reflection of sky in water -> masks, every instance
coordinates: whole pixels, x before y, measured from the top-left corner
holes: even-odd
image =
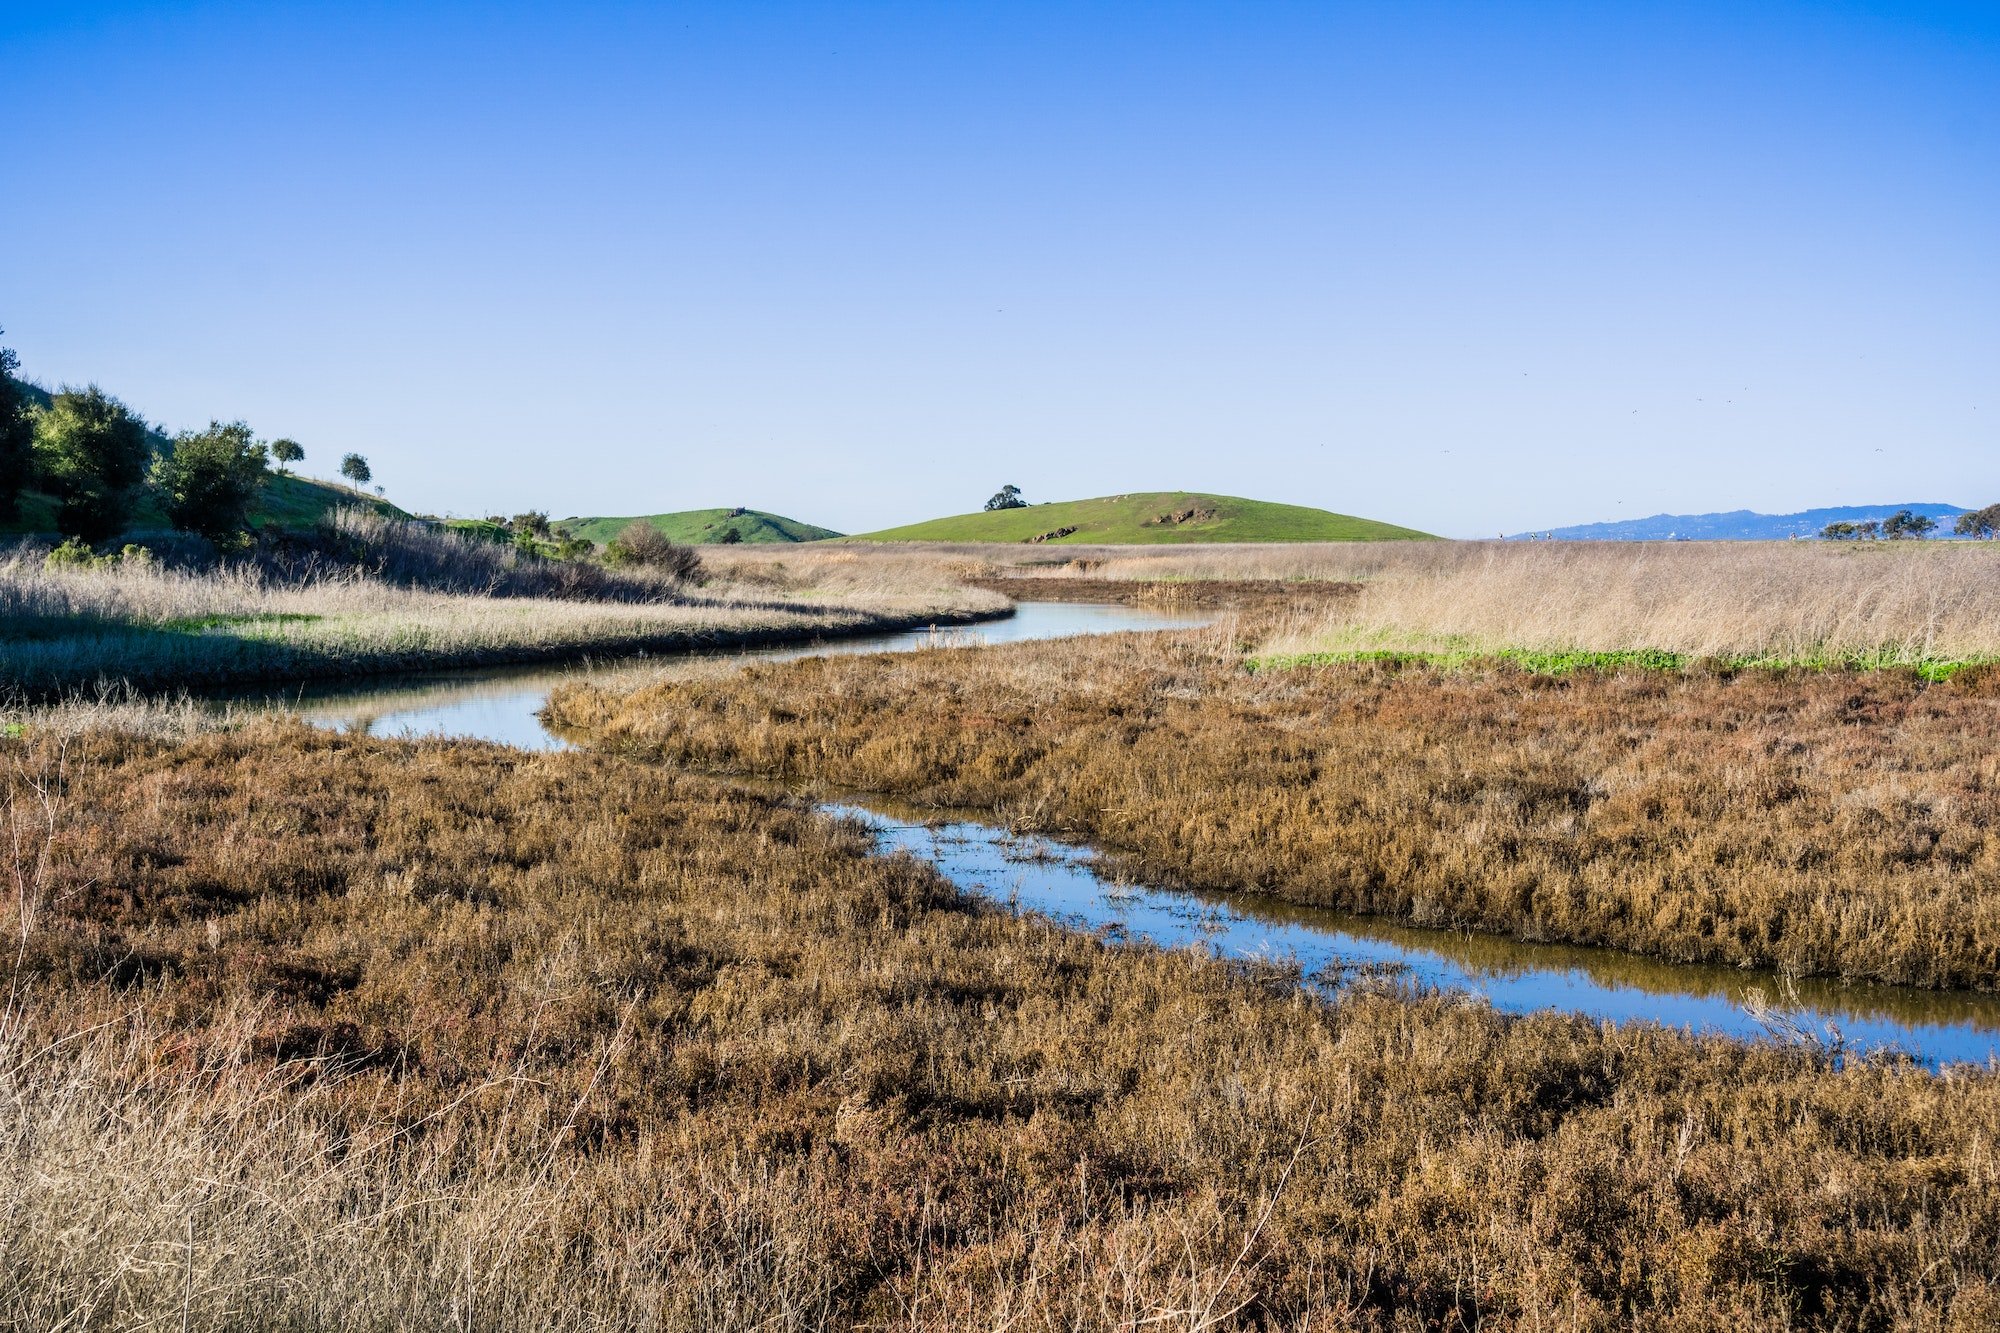
[[[1486,935],[1459,945],[1457,935],[1389,926],[1376,931],[1364,920],[1273,903],[1270,915],[1240,895],[1226,904],[1186,893],[1120,885],[1099,877],[1086,850],[968,822],[924,828],[845,802],[828,808],[870,823],[887,850],[907,850],[935,863],[951,881],[985,896],[1092,930],[1107,928],[1170,948],[1202,943],[1227,956],[1295,961],[1306,971],[1388,965],[1402,978],[1423,986],[1475,992],[1505,1012],[1560,1009],[1610,1021],[1646,1020],[1681,1028],[1752,1038],[1770,1035],[1741,1002],[1751,986],[1777,1001],[1783,982],[1771,975],[1652,964],[1610,951],[1527,945]],[[1892,1046],[1931,1064],[2000,1058],[2000,997],[1945,996],[1881,986],[1835,987],[1822,983],[1802,989],[1797,1017],[1818,1032],[1832,1020],[1852,1050]],[[1616,975],[1622,970],[1651,975],[1655,983],[1681,974],[1704,982],[1687,989],[1654,988]],[[1600,954],[1600,967],[1576,965],[1574,960]],[[1537,964],[1536,954],[1558,958],[1569,965]]]
[[[360,730],[381,737],[440,735],[488,740],[528,749],[559,748],[563,743],[545,731],[536,715],[556,685],[579,679],[643,679],[682,658],[657,657],[641,663],[613,661],[596,670],[574,666],[516,668],[434,673],[421,678],[383,679],[363,688],[323,688],[279,701],[317,725]],[[722,654],[705,660],[786,660],[803,656],[913,650],[932,644],[990,644],[1134,630],[1190,628],[1208,623],[1209,617],[1173,617],[1123,605],[1021,603],[1013,617],[964,627],[900,632]]]
[[[1668,964],[1610,951],[1530,944],[1490,935],[1462,936],[1240,896],[1229,899],[1109,884],[1092,870],[1090,853],[1041,839],[1017,839],[976,822],[921,828],[853,805],[833,807],[877,826],[885,845],[929,858],[962,887],[1092,929],[1112,928],[1171,948],[1201,942],[1229,956],[1294,960],[1306,970],[1384,966],[1416,984],[1476,992],[1505,1012],[1560,1009],[1612,1021],[1642,1020],[1741,1037],[1768,1035],[1742,1002],[1753,985],[1778,1001],[1784,984],[1774,976]],[[579,678],[640,683],[679,658],[589,666],[537,667],[442,673],[306,692],[268,703],[297,711],[317,725],[362,729],[379,736],[444,735],[489,740],[533,750],[558,747],[536,716],[553,687]],[[1797,988],[1801,1019],[1818,1031],[1831,1019],[1853,1050],[1892,1045],[1930,1063],[2000,1059],[2000,998],[1802,980]],[[1126,630],[1186,628],[1207,622],[1114,605],[1025,603],[1008,619],[942,633],[943,641],[997,643]],[[934,640],[919,631],[743,652],[709,660],[781,660],[813,654],[912,650]]]

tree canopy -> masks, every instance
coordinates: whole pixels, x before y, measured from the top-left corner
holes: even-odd
[[[1996,503],[1957,516],[1953,528],[1954,534],[1989,540],[2000,534],[2000,503]]]
[[[149,475],[167,515],[176,528],[205,537],[220,546],[236,544],[248,527],[250,507],[260,494],[267,473],[269,453],[265,445],[255,442],[250,428],[243,422],[225,423],[212,421],[205,432],[183,432],[175,438],[171,450],[154,461]]]
[[[144,477],[149,456],[146,422],[120,402],[93,385],[83,390],[63,389],[36,419],[34,453],[39,479],[58,501],[56,522],[59,532],[94,545],[118,534],[129,522],[134,491]]]
[[[302,460],[305,456],[305,452],[299,443],[289,438],[281,438],[271,442],[269,448],[271,456],[280,466],[281,472],[287,467]]]
[[[1001,487],[986,503],[984,507],[986,511],[1004,510],[1028,507],[1018,487],[1010,484]]]
[[[1928,516],[1916,514],[1906,508],[1897,512],[1881,523],[1884,536],[1892,540],[1924,538],[1937,527],[1936,520]]]
[[[14,518],[21,492],[27,488],[33,474],[33,445],[34,427],[28,401],[14,377],[20,361],[12,349],[0,347],[0,520]]]
[[[366,486],[372,479],[372,472],[366,459],[360,454],[350,452],[343,457],[339,467],[340,474],[357,486]]]

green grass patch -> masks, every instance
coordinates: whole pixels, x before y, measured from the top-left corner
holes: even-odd
[[[256,613],[226,614],[176,618],[160,622],[151,628],[180,633],[202,633],[210,630],[250,625],[297,624],[318,622],[324,619],[323,615],[308,613],[260,612]]]
[[[1040,539],[1046,545],[1360,541],[1430,539],[1432,534],[1373,520],[1308,507],[1186,491],[1129,494],[959,515],[860,535],[847,540],[1027,543]]]
[[[1629,669],[1678,672],[1700,669],[1727,672],[1753,670],[1867,671],[1905,669],[1928,681],[1943,681],[1964,670],[2000,661],[1996,658],[1912,659],[1890,652],[1808,656],[1741,655],[1704,657],[1653,649],[1610,651],[1448,648],[1427,650],[1365,649],[1250,656],[1245,665],[1255,673],[1361,662],[1382,662],[1400,665],[1426,665],[1445,670],[1459,670],[1500,663],[1536,674],[1560,675],[1583,671],[1608,672]]]
[[[504,545],[512,544],[512,535],[505,525],[486,519],[446,519],[443,524],[444,528],[459,535]]]

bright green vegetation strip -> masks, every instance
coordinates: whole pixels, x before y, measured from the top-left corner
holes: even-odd
[[[1159,492],[1127,494],[960,515],[861,535],[848,540],[1026,543],[1039,540],[1051,545],[1357,541],[1429,539],[1431,534],[1372,520],[1318,509],[1228,496],[1186,492]]]
[[[779,515],[747,509],[717,508],[650,515],[619,517],[580,517],[561,519],[554,525],[560,530],[603,546],[634,521],[645,521],[670,540],[685,545],[728,543],[730,531],[736,534],[734,541],[746,544],[792,543],[823,540],[841,536],[835,531]]]
[[[1256,655],[1246,659],[1251,671],[1275,671],[1356,662],[1424,664],[1452,671],[1501,662],[1536,674],[1559,675],[1582,671],[1611,671],[1634,668],[1678,673],[1698,668],[1726,671],[1771,670],[1859,671],[1905,669],[1926,680],[1942,681],[1966,669],[2000,660],[1992,657],[1911,659],[1887,650],[1876,653],[1791,657],[1751,655],[1704,657],[1653,649],[1613,651],[1494,649],[1455,648],[1434,650],[1375,649]]]
[[[324,617],[318,614],[296,613],[260,612],[258,613],[224,614],[170,619],[160,622],[157,627],[162,630],[183,633],[199,633],[215,629],[265,624],[301,624],[321,621]]]

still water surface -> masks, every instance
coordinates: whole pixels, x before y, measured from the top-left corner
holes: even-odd
[[[1308,974],[1328,979],[1374,970],[1414,984],[1476,993],[1504,1012],[1558,1009],[1609,1021],[1643,1020],[1750,1039],[1772,1037],[1768,1007],[1775,1006],[1802,1030],[1856,1051],[1892,1046],[1928,1064],[2000,1061],[2000,997],[1809,979],[1791,983],[1772,974],[1668,963],[1616,951],[1529,943],[1498,936],[1414,928],[1256,896],[1199,894],[1124,883],[1103,868],[1092,851],[1042,838],[1018,837],[977,817],[913,810],[881,797],[843,794],[821,808],[868,823],[885,849],[920,855],[966,891],[1087,929],[1170,947],[1201,946],[1230,957],[1294,961]],[[665,670],[727,670],[729,663],[778,660],[812,654],[912,650],[936,643],[993,643],[1129,630],[1185,628],[1206,623],[1119,606],[1024,602],[1014,617],[957,631],[900,633],[690,659],[657,658],[553,669],[542,667],[438,673],[342,688],[320,688],[262,702],[300,712],[316,724],[389,736],[452,734],[536,749],[562,746],[536,716],[554,686],[578,679],[635,685]]]
[[[585,678],[593,683],[636,686],[670,671],[727,669],[728,664],[784,660],[813,655],[915,650],[929,646],[988,644],[1124,631],[1193,628],[1209,623],[1209,617],[1175,617],[1114,604],[1022,603],[1012,617],[951,629],[906,631],[704,655],[681,654],[608,660],[600,664],[484,668],[373,678],[346,684],[319,683],[285,693],[244,696],[237,703],[285,708],[318,725],[388,737],[440,735],[483,739],[529,749],[561,748],[567,744],[545,730],[537,714],[555,687]]]

